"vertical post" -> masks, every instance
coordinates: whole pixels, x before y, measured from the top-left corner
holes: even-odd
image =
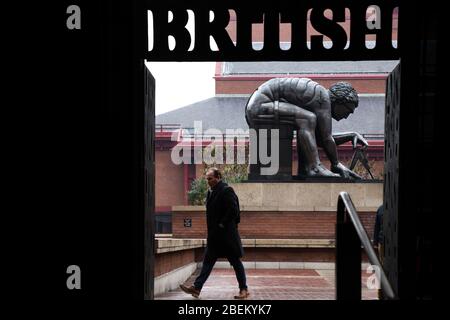
[[[154,237],[155,231],[155,158],[154,132],[155,88],[155,80],[148,69],[145,66],[145,79],[144,124],[145,135],[144,138],[144,176],[145,180],[144,185],[145,202],[144,215],[144,299],[149,300],[154,298],[154,285],[155,241]]]
[[[336,290],[336,300],[361,300],[361,244],[355,229],[346,213],[344,204],[341,198],[339,198],[336,228],[336,264],[335,268]]]

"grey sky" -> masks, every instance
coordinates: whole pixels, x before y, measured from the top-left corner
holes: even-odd
[[[155,113],[157,115],[212,97],[215,95],[214,77],[215,67],[215,62],[147,62],[146,64],[155,79]]]

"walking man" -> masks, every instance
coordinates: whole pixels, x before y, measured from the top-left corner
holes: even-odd
[[[180,284],[180,287],[183,291],[197,298],[200,294],[202,288],[209,276],[218,258],[226,257],[234,269],[239,286],[239,294],[233,297],[236,299],[246,299],[249,295],[246,280],[246,276],[244,266],[240,259],[243,255],[243,249],[238,229],[238,225],[240,218],[239,200],[233,189],[221,180],[222,176],[221,172],[216,168],[209,168],[206,174],[206,178],[210,189],[207,194],[206,206],[207,224],[207,245],[202,268],[200,274],[196,279],[193,286],[188,287]]]

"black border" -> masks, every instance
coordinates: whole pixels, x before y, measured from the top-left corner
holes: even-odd
[[[21,43],[29,49],[23,50],[38,63],[28,72],[39,76],[29,85],[26,101],[31,107],[39,103],[39,132],[30,133],[30,140],[39,143],[32,149],[37,158],[33,164],[40,169],[27,183],[40,215],[29,220],[37,223],[28,244],[34,246],[26,256],[25,266],[33,265],[32,261],[40,261],[39,290],[45,290],[46,297],[136,299],[143,300],[143,219],[130,213],[142,210],[140,187],[136,188],[141,164],[138,151],[142,137],[138,124],[142,122],[141,115],[132,107],[142,102],[137,98],[135,84],[130,80],[139,70],[140,46],[134,40],[144,35],[134,32],[145,23],[142,16],[134,15],[146,2],[124,1],[118,4],[82,0],[75,2],[65,1],[43,6],[43,16],[38,29],[26,26]],[[82,9],[82,31],[70,31],[65,27],[66,9],[70,4],[79,4]],[[66,290],[66,266],[77,263],[82,269],[82,290]],[[273,302],[279,306],[278,312],[284,309],[294,310],[298,308],[320,308],[321,302]],[[152,307],[165,309],[169,302],[151,301]],[[336,307],[346,307],[335,303],[323,302],[331,311]],[[410,33],[402,37],[414,42],[414,27]],[[200,54],[196,59],[203,59]]]

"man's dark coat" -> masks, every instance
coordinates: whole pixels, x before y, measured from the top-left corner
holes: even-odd
[[[212,188],[212,192],[208,191],[206,206],[207,224],[208,234],[207,241],[207,247],[209,254],[219,257],[243,257],[243,248],[237,226],[240,221],[240,215],[239,200],[232,187],[221,181],[216,185]]]

